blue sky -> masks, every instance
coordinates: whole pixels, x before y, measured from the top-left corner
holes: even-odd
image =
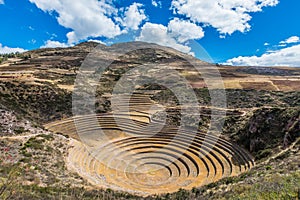
[[[300,66],[300,11],[300,0],[181,0],[55,0],[0,0],[1,29],[0,34],[0,53],[28,50],[44,47],[64,47],[71,46],[83,41],[92,40],[100,41],[108,45],[119,42],[136,41],[154,42],[162,45],[169,46],[184,52],[192,54],[201,59],[219,63],[225,63],[233,65],[284,66]],[[203,49],[207,52],[211,59],[206,56]]]

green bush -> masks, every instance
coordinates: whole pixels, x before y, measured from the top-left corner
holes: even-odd
[[[30,138],[24,145],[25,148],[31,148],[37,150],[42,150],[44,147],[43,143],[46,141],[44,139]]]
[[[16,127],[14,130],[15,133],[17,134],[21,134],[27,131],[27,129],[26,131],[24,127]]]
[[[272,168],[273,167],[269,165],[264,168],[267,170],[271,170]]]

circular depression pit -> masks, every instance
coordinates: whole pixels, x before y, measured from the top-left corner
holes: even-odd
[[[252,157],[242,149],[231,143],[225,140],[212,135],[208,136],[206,134],[198,132],[192,142],[189,141],[190,132],[183,132],[174,142],[174,137],[177,133],[177,127],[167,127],[163,129],[155,135],[148,133],[150,137],[139,137],[139,127],[135,124],[128,124],[122,128],[123,132],[136,136],[118,138],[114,139],[100,147],[98,146],[93,149],[94,154],[92,154],[83,146],[72,149],[70,152],[69,158],[80,174],[82,174],[94,183],[98,185],[135,192],[157,193],[158,189],[161,194],[163,193],[175,191],[181,188],[189,189],[216,181],[222,178],[239,174],[251,168],[254,164]],[[115,126],[113,115],[97,115],[98,119],[107,123],[100,123],[105,130],[114,130]],[[62,124],[66,127],[70,126],[73,120],[65,120],[67,123],[59,123],[53,125],[48,129],[52,130],[63,129]],[[76,119],[87,126],[90,116],[80,116]],[[93,130],[93,126],[88,128]],[[96,130],[100,127],[94,127]],[[71,129],[70,131],[76,131]]]
[[[88,55],[81,67],[76,79],[73,95],[73,108],[74,119],[59,125],[67,128],[58,127],[53,123],[50,128],[77,133],[84,147],[71,152],[70,157],[80,155],[80,159],[75,158],[70,160],[76,163],[79,172],[99,183],[112,188],[135,192],[156,193],[172,192],[182,188],[189,189],[218,180],[224,177],[238,174],[250,168],[253,164],[252,158],[246,152],[224,140],[219,139],[217,135],[212,135],[211,129],[221,132],[225,111],[220,116],[220,110],[216,114],[212,109],[210,129],[207,133],[201,133],[197,131],[200,118],[198,100],[190,84],[173,66],[169,68],[164,65],[160,65],[156,63],[137,66],[126,71],[114,85],[110,101],[113,113],[100,115],[95,113],[95,100],[96,85],[106,70],[114,61],[127,54],[137,51],[141,52],[146,49],[157,50],[177,55],[201,74],[209,90],[212,107],[226,108],[226,97],[221,77],[217,68],[206,63],[200,62],[192,57],[173,50],[152,44],[140,43],[120,44],[109,47],[97,46],[93,52]],[[173,92],[181,106],[181,124],[177,127],[171,127],[165,124],[165,119],[158,121],[151,121],[151,115],[164,109],[160,106],[156,106],[146,94],[136,94],[136,87],[150,84],[156,84],[164,86]],[[113,130],[123,132],[117,137],[108,136]],[[188,119],[191,117],[197,122],[191,125]],[[67,125],[73,121],[75,125]],[[213,90],[216,86],[220,90]]]

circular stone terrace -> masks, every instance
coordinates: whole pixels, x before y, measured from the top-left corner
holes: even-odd
[[[230,142],[213,135],[209,135],[199,132],[193,133],[187,130],[180,131],[178,135],[178,127],[167,125],[162,126],[162,122],[151,120],[151,115],[148,111],[153,104],[148,95],[140,94],[135,94],[130,97],[130,106],[129,113],[120,113],[116,112],[96,115],[97,122],[97,126],[92,126],[90,122],[95,115],[91,115],[77,116],[45,125],[46,128],[54,132],[59,132],[77,139],[72,142],[73,148],[70,148],[67,163],[83,177],[96,186],[142,194],[148,194],[167,193],[174,192],[181,188],[190,189],[214,182],[226,177],[235,176],[248,170],[255,164],[252,156],[242,148]],[[92,138],[95,149],[83,144],[77,134],[76,126],[80,126],[81,133],[88,132],[97,132],[101,130],[109,140],[104,141],[97,141]],[[118,107],[126,106],[119,102]],[[158,132],[157,127],[163,127]],[[194,138],[191,141],[191,134]]]

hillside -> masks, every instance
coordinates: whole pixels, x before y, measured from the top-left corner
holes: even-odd
[[[0,199],[143,199],[296,199],[300,186],[299,160],[300,156],[300,68],[278,67],[236,67],[211,64],[192,58],[175,50],[156,45],[137,42],[106,46],[91,42],[87,42],[68,48],[40,49],[11,56],[0,63],[0,139],[1,145],[0,176]],[[193,91],[197,102],[192,102],[193,98],[185,91]],[[177,73],[185,79],[178,78],[173,72]],[[200,112],[200,117],[194,116],[196,111]],[[83,97],[93,97],[93,102]],[[190,85],[190,89],[184,88],[186,83]],[[81,74],[88,71],[87,78]],[[195,69],[195,65],[200,67],[200,72]],[[217,84],[221,77],[222,84]]]

